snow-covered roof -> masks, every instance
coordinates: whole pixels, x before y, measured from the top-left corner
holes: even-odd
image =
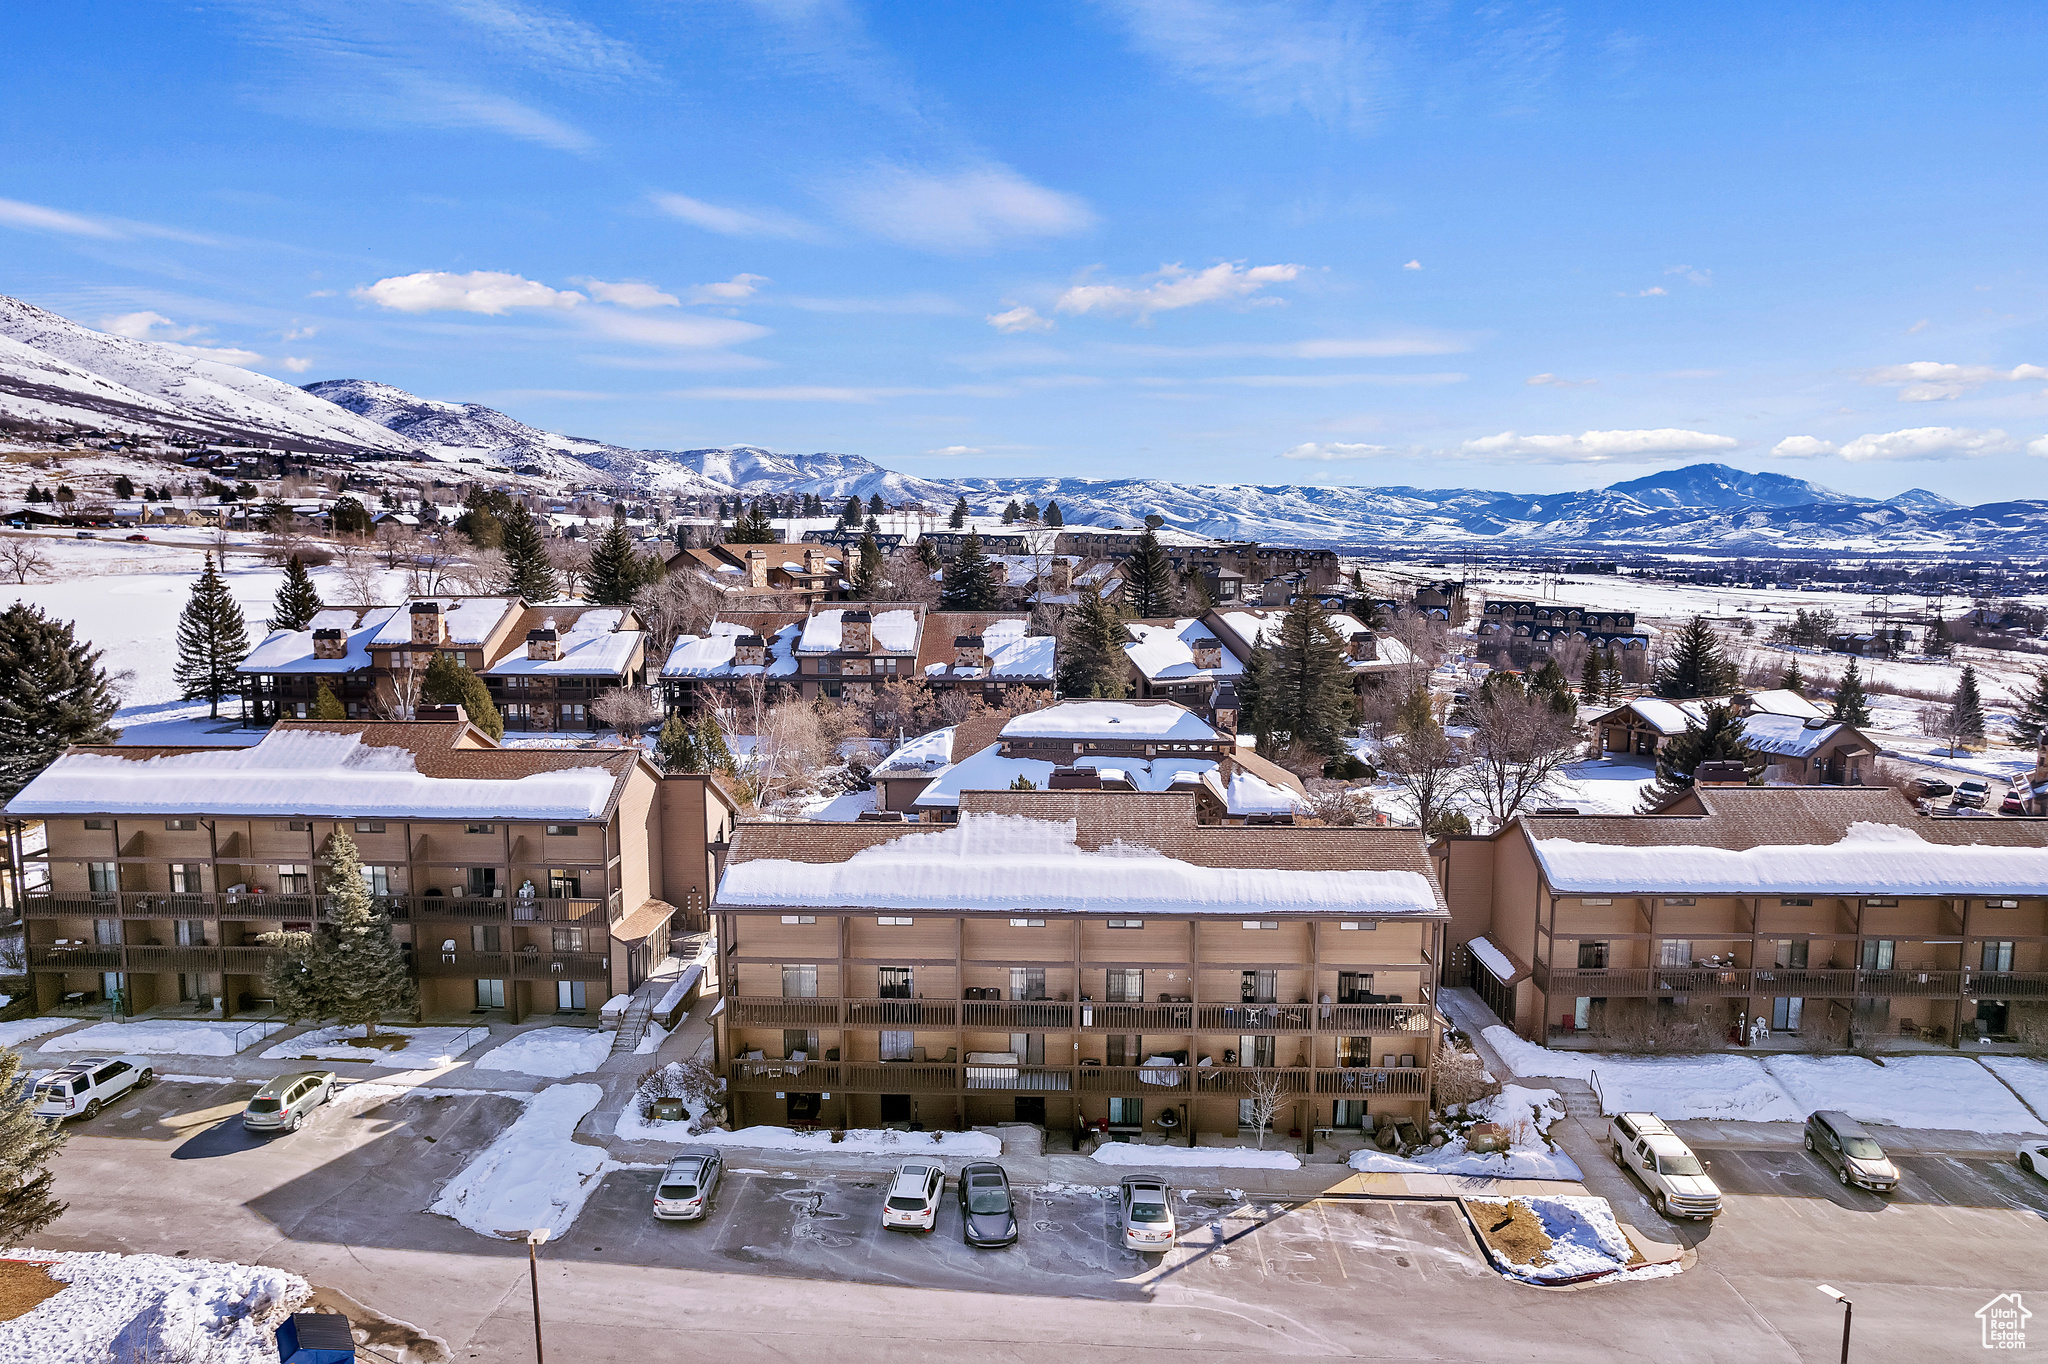
[[[770,676],[793,676],[798,670],[793,654],[800,627],[793,623],[782,626],[769,641],[769,662],[766,667],[735,664],[736,642],[742,636],[755,633],[752,627],[714,620],[704,636],[685,635],[678,638],[661,671],[662,677],[730,677],[765,673]]]
[[[932,775],[951,761],[951,749],[956,727],[948,726],[909,740],[870,770],[872,776]]]
[[[1744,738],[1749,745],[1758,751],[1786,757],[1810,757],[1846,727],[1843,723],[1833,723],[1808,729],[1804,720],[1791,716],[1771,714],[1756,714],[1744,718],[1741,723]]]
[[[344,818],[372,813],[383,818],[451,819],[468,817],[573,821],[603,817],[618,777],[601,765],[541,771],[509,778],[426,776],[419,771],[419,755],[403,747],[366,745],[363,734],[280,726],[251,748],[165,754],[136,760],[101,752],[65,753],[8,803],[10,813],[43,815],[112,812]],[[473,762],[533,759],[496,750],[481,750]]]
[[[991,621],[981,629],[983,648],[989,659],[986,675],[991,678],[1042,680],[1049,681],[1054,677],[1056,640],[1051,636],[1028,636],[1028,621],[1014,618],[1002,618]],[[957,667],[948,660],[927,664],[924,672],[929,676],[977,677],[985,675],[981,669]]]
[[[1177,619],[1169,626],[1127,622],[1125,626],[1133,641],[1124,645],[1125,653],[1144,676],[1153,681],[1177,681],[1242,675],[1243,664],[1206,625],[1195,619]],[[1215,668],[1197,668],[1194,662],[1193,647],[1198,644],[1214,644],[1220,658]]]
[[[1260,814],[1291,814],[1308,808],[1308,801],[1301,795],[1238,767],[1232,774],[1226,786],[1220,775],[1220,769],[1203,772],[1201,780],[1224,804],[1228,813],[1237,816]],[[1184,768],[1187,764],[1176,764]]]
[[[911,654],[916,653],[919,634],[919,613],[913,609],[897,608],[873,612],[871,624],[872,651],[880,653]],[[841,648],[843,616],[860,607],[816,609],[805,622],[797,651],[801,653],[821,653],[837,651]]]
[[[489,676],[531,675],[618,676],[627,670],[644,637],[643,631],[619,629],[628,612],[618,607],[583,610],[558,638],[560,658],[553,660],[529,659],[523,640],[513,640],[513,652],[485,670]],[[550,628],[553,617],[541,617],[541,628]]]
[[[1510,959],[1485,937],[1481,936],[1470,940],[1467,944],[1475,958],[1481,962],[1491,974],[1504,983],[1512,981],[1518,973]]]
[[[510,614],[521,608],[517,597],[415,597],[394,613],[370,643],[379,646],[406,646],[411,642],[410,605],[430,601],[439,604],[447,635],[447,642],[456,645],[482,645]]]
[[[363,612],[353,608],[328,608],[317,613],[307,631],[277,630],[266,636],[236,668],[242,674],[341,674],[368,668],[372,662],[367,645],[398,608],[382,607]],[[340,659],[314,658],[314,631],[340,629],[346,636],[346,655]]]
[[[1820,717],[1824,712],[1804,697],[1788,689],[1773,689],[1750,693],[1750,705],[1755,712],[1805,719]]]
[[[1121,841],[1093,850],[1079,846],[1075,822],[997,813],[967,812],[958,823],[935,832],[907,834],[860,850],[841,861],[823,863],[767,858],[737,862],[728,868],[717,893],[720,904],[992,911],[1055,908],[1068,911],[1245,916],[1262,912],[1315,910],[1380,915],[1439,913],[1432,882],[1419,872],[1404,870],[1307,870],[1202,866]]]
[[[1692,726],[1704,726],[1707,709],[1715,705],[1732,706],[1733,698],[1726,696],[1675,701],[1651,697],[1636,698],[1621,709],[1631,709],[1646,723],[1665,735],[1677,735]],[[1755,712],[1801,720],[1820,717],[1823,712],[1795,692],[1788,690],[1771,690],[1750,694],[1749,705]]]
[[[1355,636],[1370,635],[1374,646],[1373,656],[1346,660],[1352,670],[1377,670],[1413,664],[1418,661],[1413,652],[1398,639],[1374,634],[1370,628],[1351,615],[1340,612],[1328,612],[1325,618],[1335,633],[1348,644]],[[1275,644],[1286,611],[1278,609],[1222,612],[1222,621],[1238,639],[1252,647],[1270,647]]]
[[[936,772],[932,781],[913,802],[918,808],[956,808],[962,791],[1009,789],[1019,776],[1029,779],[1038,790],[1048,789],[1053,771],[1060,765],[1048,760],[1002,757],[999,744],[992,744]],[[1162,792],[1171,789],[1177,781],[1200,781],[1218,766],[1214,761],[1172,754],[1152,760],[1130,756],[1077,756],[1069,765],[1094,769],[1107,780],[1115,773],[1141,792]]]
[[[1820,845],[1771,844],[1741,850],[1695,845],[1632,846],[1532,837],[1531,845],[1554,891],[1572,894],[1831,894],[1865,896],[2039,896],[2048,891],[2048,848],[1929,843],[1907,826],[1871,822],[1850,823],[1840,842]]]
[[[1066,701],[1007,721],[1001,732],[1004,739],[1111,738],[1138,741],[1215,741],[1221,737],[1208,723],[1190,711],[1172,703],[1139,704],[1115,701]]]

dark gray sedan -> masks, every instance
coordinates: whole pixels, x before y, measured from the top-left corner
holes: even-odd
[[[1006,1174],[1002,1167],[992,1162],[977,1162],[966,1165],[959,1174],[958,1185],[963,1233],[966,1244],[978,1247],[998,1247],[1014,1243],[1018,1236],[1017,1220]]]

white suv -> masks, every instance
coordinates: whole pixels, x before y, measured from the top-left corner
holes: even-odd
[[[1657,1211],[1667,1217],[1684,1217],[1707,1221],[1723,1210],[1721,1193],[1697,1157],[1659,1117],[1646,1113],[1621,1113],[1614,1117],[1611,1127],[1612,1154],[1616,1164],[1633,1174],[1646,1188]]]
[[[35,1083],[36,1116],[61,1121],[74,1117],[93,1117],[116,1096],[132,1088],[145,1087],[154,1081],[153,1069],[133,1058],[87,1057],[38,1078]]]
[[[885,1229],[932,1230],[935,1225],[938,1207],[944,1189],[945,1171],[942,1163],[934,1158],[914,1157],[901,1162],[890,1185],[883,1205],[882,1224]]]

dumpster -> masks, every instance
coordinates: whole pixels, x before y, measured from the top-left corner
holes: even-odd
[[[350,1319],[338,1313],[295,1313],[279,1326],[276,1335],[281,1364],[355,1364],[357,1357]]]

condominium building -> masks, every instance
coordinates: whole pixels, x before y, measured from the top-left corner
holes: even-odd
[[[958,824],[740,823],[715,906],[727,997],[717,1017],[717,1058],[728,1080],[735,1123],[948,1126],[1006,1121],[1099,1126],[1113,1135],[1240,1131],[1264,1082],[1282,1095],[1275,1127],[1315,1130],[1424,1116],[1439,1028],[1434,993],[1447,914],[1417,830],[1201,826],[1187,792],[975,791],[962,792]]]
[[[311,929],[332,912],[324,861],[330,835],[344,830],[358,846],[366,886],[389,914],[419,978],[422,1016],[595,1011],[609,995],[633,988],[666,953],[671,929],[701,927],[737,807],[709,777],[663,777],[639,749],[503,749],[468,722],[459,707],[437,707],[403,723],[282,721],[252,747],[72,747],[7,805],[15,864],[22,867],[30,974],[38,1010],[116,1001],[125,1013],[157,1010],[227,1017],[259,1006],[270,949],[259,941],[268,932]]]
[[[1680,1009],[1727,1029],[1802,1030],[1830,1044],[1889,1033],[1948,1041],[2021,1035],[2048,1021],[2048,820],[1930,818],[1888,788],[1700,786],[1654,815],[1536,815],[1519,817],[1493,835],[1443,839],[1433,850],[1453,920],[1450,979],[1469,976],[1501,1016],[1532,1041],[1602,1030],[1629,1014]]]

